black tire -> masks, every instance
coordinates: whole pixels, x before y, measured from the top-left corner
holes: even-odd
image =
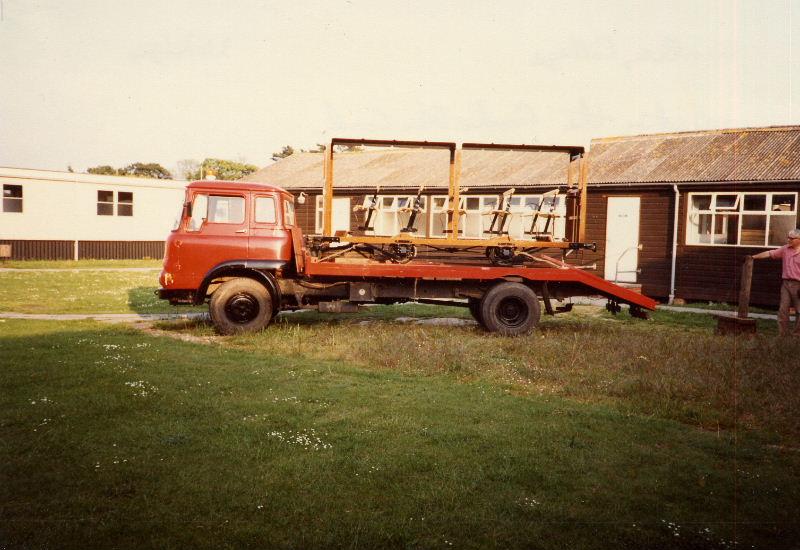
[[[485,327],[481,313],[481,300],[477,298],[469,298],[468,301],[469,306],[469,310],[471,314],[481,327],[485,329]]]
[[[223,283],[212,295],[209,305],[210,316],[218,332],[225,335],[257,331],[266,327],[273,318],[273,304],[269,291],[261,284],[253,279],[245,278],[236,278]]]
[[[512,282],[504,282],[494,286],[484,295],[480,305],[480,313],[483,320],[483,325],[489,332],[496,332],[505,336],[514,336],[528,333],[534,329],[539,322],[541,311],[538,297],[534,291],[523,284]]]

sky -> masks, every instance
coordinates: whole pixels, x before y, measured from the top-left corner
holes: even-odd
[[[335,137],[585,145],[594,137],[800,123],[800,0],[727,0],[459,1],[343,0],[313,1],[229,0],[0,0],[0,166],[79,171],[98,165],[124,166],[133,162],[157,162],[174,171],[180,160],[214,157],[265,165],[284,144],[306,149]]]

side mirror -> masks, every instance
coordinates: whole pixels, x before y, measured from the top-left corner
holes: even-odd
[[[184,214],[183,214],[185,218],[190,218],[192,214],[192,207],[191,202],[186,201],[188,202],[184,202],[183,206]]]

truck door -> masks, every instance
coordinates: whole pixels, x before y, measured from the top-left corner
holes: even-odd
[[[215,266],[226,261],[246,259],[248,252],[248,228],[245,215],[248,197],[244,193],[228,192],[215,193],[200,192],[194,194],[192,201],[192,214],[185,234],[182,239],[186,251],[197,250],[197,257],[187,258],[185,265],[190,266],[194,274],[202,277]]]
[[[280,199],[278,195],[267,193],[252,193],[252,208],[250,218],[250,230],[248,258],[252,260],[276,260],[291,261],[291,237],[288,230],[281,225],[279,217]]]

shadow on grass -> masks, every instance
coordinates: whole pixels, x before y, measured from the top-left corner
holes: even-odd
[[[178,313],[203,312],[208,310],[204,305],[198,306],[176,306],[170,305],[168,301],[160,299],[156,293],[158,289],[157,286],[139,286],[128,289],[127,293],[128,297],[127,301],[129,309],[134,312],[142,314],[153,313]]]

